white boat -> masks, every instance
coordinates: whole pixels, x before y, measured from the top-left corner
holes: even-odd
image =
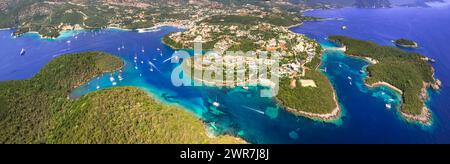
[[[137,60],[137,56],[134,56],[134,59]]]
[[[250,89],[246,86],[241,87],[245,90],[246,90]]]
[[[352,85],[352,82],[350,80],[349,84]]]
[[[163,53],[161,51],[160,56],[163,56]]]
[[[69,40],[65,42],[68,44],[70,44],[72,42]]]
[[[136,71],[138,68],[136,65],[135,67]]]
[[[119,51],[122,49],[120,47],[116,49]]]
[[[339,67],[342,67],[341,63],[340,65],[339,63]]]
[[[392,105],[391,107],[391,104],[385,104],[385,106],[387,109],[391,109]]]
[[[145,51],[143,47],[141,51],[143,54]]]
[[[218,107],[221,105],[217,102],[213,102],[213,106]]]
[[[350,80],[352,80],[352,78],[350,76],[346,77]]]
[[[158,51],[160,51],[160,48],[155,49]]]
[[[139,75],[142,77],[142,74]]]
[[[22,47],[20,54],[22,57],[26,52],[24,48],[23,49]]]
[[[115,81],[115,78],[111,76],[110,79],[111,82]]]
[[[120,75],[118,75],[119,82],[120,81],[124,80],[122,79],[124,78]]]
[[[115,86],[117,85],[117,82],[113,82],[112,85]]]
[[[142,64],[145,62],[141,61],[141,65]]]
[[[153,72],[153,68],[150,68],[150,71]]]
[[[347,28],[347,26],[341,26],[342,31],[343,30],[346,30]]]
[[[99,87],[97,84],[96,89],[100,89],[100,85]]]

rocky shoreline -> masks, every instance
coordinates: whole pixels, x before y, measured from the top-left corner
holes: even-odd
[[[341,116],[342,111],[337,100],[336,92],[335,92],[333,88],[333,100],[335,101],[336,107],[337,108],[334,108],[332,112],[328,113],[322,114],[307,112],[292,108],[285,106],[285,109],[290,112],[296,115],[304,117],[311,119],[316,120],[327,122],[331,122],[339,119]]]
[[[442,84],[440,80],[434,79],[434,74],[433,77],[434,83],[429,83],[423,82],[424,84],[422,88],[421,92],[419,96],[423,104],[423,107],[420,114],[419,115],[415,115],[406,113],[401,110],[400,111],[401,116],[405,118],[406,120],[422,124],[428,126],[432,124],[432,118],[430,108],[426,107],[425,103],[428,99],[427,88],[431,87],[435,90],[438,90]],[[395,91],[401,95],[403,95],[404,92],[400,89],[394,86],[393,85],[383,81],[379,81],[371,84],[365,83],[366,87],[373,88],[379,86],[385,86]],[[364,57],[348,54],[345,53],[345,55],[356,58],[364,60],[373,65],[378,63],[378,61],[374,59],[368,57]]]
[[[441,89],[440,88],[441,83],[440,80],[435,80],[435,83],[429,83],[423,82],[423,87],[422,87],[420,95],[418,95],[423,104],[423,106],[420,114],[419,115],[415,115],[404,112],[401,109],[400,112],[401,116],[408,120],[409,121],[416,122],[428,126],[432,124],[432,118],[431,111],[425,104],[425,103],[429,98],[427,91],[427,88],[431,87],[435,90]],[[369,84],[364,84],[368,87],[373,88],[379,86],[386,86],[402,95],[403,95],[403,91],[396,87],[386,82],[375,82],[377,83]]]

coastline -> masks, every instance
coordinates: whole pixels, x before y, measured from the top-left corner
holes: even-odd
[[[422,88],[422,90],[419,96],[423,104],[423,106],[420,114],[418,115],[409,114],[404,112],[400,109],[399,112],[402,117],[407,121],[411,121],[412,122],[421,124],[426,126],[430,126],[432,123],[431,110],[425,105],[426,99],[423,95],[427,95],[427,91],[426,88],[435,84],[433,84],[423,82],[424,84]],[[393,85],[383,81],[376,82],[371,84],[367,83],[364,79],[364,84],[369,88],[374,88],[380,86],[385,86],[389,88],[403,96],[403,91]],[[348,54],[343,51],[343,54],[347,56],[363,60],[368,62],[368,63],[373,65],[378,63],[378,61],[368,57],[364,57],[352,55]]]
[[[196,117],[202,122],[204,126],[204,130],[208,133],[207,122],[204,121],[200,116],[189,110],[186,109],[188,108],[180,104],[166,101],[153,91],[152,90],[136,87],[130,87],[132,88],[136,88],[136,89],[144,91],[147,95],[159,103],[180,108]],[[110,56],[116,58],[122,62],[121,66],[116,68],[113,70],[108,70],[104,71],[99,74],[93,76],[88,80],[84,82],[79,83],[72,87],[71,92],[75,89],[83,85],[84,85],[90,81],[105,74],[114,73],[118,71],[123,69],[125,67],[126,63],[124,59],[118,56],[110,54],[108,54],[104,52],[99,52]],[[226,134],[214,135],[208,135],[208,137],[214,139],[214,138],[225,137],[229,137],[239,144],[252,144],[243,138],[237,135],[229,133],[224,133]],[[69,100],[76,100],[80,97],[70,97],[70,92],[67,96],[68,101]],[[65,54],[58,57],[63,57],[66,55],[73,55],[71,54]],[[230,144],[228,143],[220,143],[223,144]],[[106,88],[103,88],[99,90],[103,90]],[[111,87],[114,88],[118,88],[116,87]]]
[[[370,88],[373,88],[381,86],[385,86],[397,92],[402,95],[403,95],[403,91],[396,87],[388,83],[383,81],[378,81],[380,82],[374,82],[376,83],[368,84],[369,83],[365,82],[365,85]]]
[[[427,94],[426,88],[428,88],[429,84],[425,82],[420,95],[420,96],[423,106],[419,115],[407,114],[409,113],[404,112],[400,109],[399,111],[401,116],[408,121],[416,122],[424,125],[429,126],[432,124],[432,120],[431,111],[425,104],[425,101],[428,99]],[[403,91],[396,87],[386,82],[378,82],[371,84],[369,84],[365,82],[365,85],[370,88],[374,88],[380,86],[385,86],[395,91],[401,95],[403,95]]]
[[[49,37],[42,34],[36,31],[29,31],[24,33],[18,34],[14,34],[13,32],[12,36],[17,37],[19,37],[26,34],[33,34],[38,35],[40,39],[49,39],[54,40],[60,38],[63,33],[72,31],[83,30],[91,30],[108,29],[124,31],[130,32],[131,31],[135,31],[139,33],[150,32],[159,31],[160,28],[166,26],[173,27],[181,29],[185,29],[189,28],[185,25],[170,23],[159,23],[159,24],[149,27],[134,29],[130,29],[112,26],[108,26],[104,28],[82,28],[84,27],[69,29],[64,29],[60,31],[59,30],[59,35],[56,37]],[[12,28],[2,28],[1,30],[10,30],[14,28]],[[146,31],[149,30],[151,31]]]
[[[337,100],[337,98],[335,90],[333,88],[333,99],[335,103],[336,107],[337,108],[334,108],[332,112],[328,113],[322,114],[307,112],[303,111],[288,107],[283,105],[286,110],[294,114],[295,115],[305,117],[310,119],[315,120],[326,122],[332,122],[338,120],[341,116],[342,110]]]
[[[336,107],[329,113],[320,114],[318,113],[307,112],[300,110],[295,109],[284,105],[282,102],[275,98],[276,101],[280,104],[289,112],[295,115],[305,117],[314,120],[326,122],[332,122],[339,119],[341,115],[341,109],[339,104],[337,100],[337,96],[335,91],[332,87],[333,93],[333,100],[335,103]],[[235,84],[234,82],[232,86],[228,86],[227,82],[219,81],[220,82],[212,81],[214,82],[208,81],[206,81],[202,79],[199,79],[195,77],[191,77],[191,79],[195,81],[204,83],[208,86],[209,85],[211,85],[211,87],[236,87],[248,85],[259,85],[269,87],[273,87],[274,84],[269,81],[263,81],[260,79],[255,79],[255,81],[245,81],[238,83]],[[184,65],[186,64],[183,64],[183,70],[186,71],[186,67]],[[184,61],[188,63],[189,60]]]

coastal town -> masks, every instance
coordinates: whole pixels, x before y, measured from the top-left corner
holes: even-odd
[[[176,48],[193,48],[194,43],[202,43],[204,50],[213,50],[215,55],[206,56],[193,60],[198,62],[192,67],[200,70],[215,71],[222,70],[222,60],[227,68],[233,68],[241,65],[242,70],[236,70],[236,72],[249,72],[249,69],[257,69],[257,66],[264,65],[269,68],[276,62],[274,60],[263,58],[257,58],[264,53],[269,54],[276,51],[280,57],[280,67],[278,76],[285,77],[289,77],[302,74],[304,71],[304,64],[310,62],[318,53],[319,44],[302,35],[293,33],[286,28],[265,23],[250,26],[244,25],[214,25],[206,23],[201,24],[183,32],[173,33],[167,36],[168,42],[174,44],[168,44]],[[212,64],[213,58],[221,60]],[[242,52],[241,54],[231,53],[228,52]],[[247,54],[249,50],[253,54]],[[243,65],[240,64],[242,61]]]

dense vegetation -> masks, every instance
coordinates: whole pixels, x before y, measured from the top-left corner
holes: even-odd
[[[401,38],[401,39],[394,40],[394,42],[397,46],[411,48],[416,48],[418,46],[416,42],[409,40]]]
[[[279,91],[277,96],[277,100],[279,100],[284,106],[292,108],[296,110],[301,111],[320,114],[324,114],[331,113],[336,107],[336,103],[334,99],[334,92],[331,84],[327,78],[322,73],[317,70],[307,70],[305,77],[302,77],[302,79],[309,79],[314,81],[317,87],[302,87],[299,81],[297,81],[297,86],[293,90],[290,86],[290,79],[286,78],[280,79],[279,87]]]
[[[156,102],[143,92],[132,88],[120,88],[94,92],[75,100],[68,99],[68,95],[73,88],[88,81],[92,77],[107,71],[114,71],[122,66],[123,62],[116,57],[97,52],[66,55],[56,58],[45,66],[36,76],[27,80],[0,82],[0,143],[173,143],[205,143],[238,142],[230,137],[220,137],[213,139],[208,139],[203,123],[179,108],[162,105]]]
[[[169,34],[165,35],[162,39],[162,42],[167,45],[174,49],[181,49],[185,47],[180,43],[175,41],[169,37],[171,35]]]
[[[297,15],[289,14],[271,14],[265,17],[261,17],[254,15],[217,15],[207,19],[204,22],[212,24],[229,25],[257,25],[261,23],[267,23],[272,24],[278,26],[290,26],[298,24],[302,19],[303,17]],[[307,21],[310,17],[304,17]]]
[[[369,57],[380,62],[374,65],[371,65],[367,68],[369,72],[369,78],[365,79],[368,84],[383,81],[389,83],[403,91],[403,101],[402,110],[403,112],[416,115],[420,113],[423,106],[423,101],[419,96],[423,87],[423,82],[430,83],[434,83],[435,81],[433,77],[433,69],[431,65],[422,59],[425,56],[415,53],[406,52],[394,47],[377,45],[376,43],[358,40],[343,36],[333,36],[329,38],[330,40],[348,47],[346,53],[350,55],[362,57]]]
[[[213,138],[209,137],[202,121],[184,110],[174,106],[170,106],[157,102],[146,93],[138,89],[126,87],[127,88],[116,88],[99,91],[87,95],[72,103],[67,109],[57,113],[52,119],[50,123],[52,126],[49,133],[47,142],[52,143],[172,143],[241,143],[244,141],[228,136],[221,136]]]

